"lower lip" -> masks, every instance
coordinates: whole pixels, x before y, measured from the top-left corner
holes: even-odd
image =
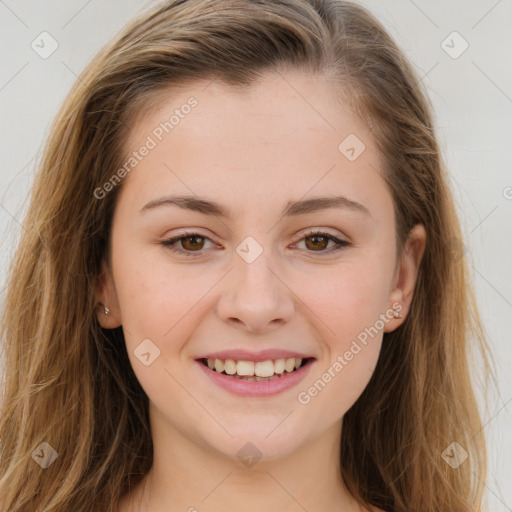
[[[282,392],[298,384],[308,372],[315,359],[310,359],[305,365],[291,373],[284,373],[282,377],[268,381],[246,381],[239,379],[233,378],[210,369],[199,361],[195,360],[203,373],[217,385],[239,396],[252,397],[271,396]]]

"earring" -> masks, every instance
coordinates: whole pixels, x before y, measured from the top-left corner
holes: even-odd
[[[107,316],[111,313],[110,312],[109,308],[105,306],[104,308],[104,312],[105,316]]]
[[[395,318],[402,318],[402,316],[400,312],[394,309],[393,312],[394,319]]]

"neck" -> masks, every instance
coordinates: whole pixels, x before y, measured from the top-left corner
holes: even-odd
[[[264,457],[257,461],[249,459],[241,460],[231,458],[191,439],[165,422],[151,422],[154,448],[154,458],[151,470],[130,495],[123,498],[121,512],[172,512],[176,511],[199,512],[206,509],[212,512],[227,512],[240,507],[247,512],[259,512],[263,510],[279,510],[285,512],[309,511],[313,510],[355,512],[361,510],[348,491],[341,477],[339,455],[341,435],[341,419],[319,438],[307,440],[296,450],[282,457],[269,460]]]

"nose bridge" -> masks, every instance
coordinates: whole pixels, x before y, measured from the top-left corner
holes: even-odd
[[[236,283],[237,296],[252,300],[259,297],[267,301],[272,299],[275,300],[278,292],[278,280],[274,272],[270,271],[272,267],[277,267],[275,260],[272,256],[273,250],[268,246],[268,237],[265,239],[267,243],[265,247],[253,237],[249,236],[240,243],[236,248],[236,256],[234,260],[235,269],[234,276]]]
[[[271,248],[265,247],[252,237],[246,237],[235,249],[236,253],[233,259],[234,268],[228,279],[228,287],[223,293],[219,303],[218,311],[224,320],[237,319],[253,330],[260,329],[271,322],[288,320],[293,313],[294,309],[293,295],[279,275],[279,265]]]

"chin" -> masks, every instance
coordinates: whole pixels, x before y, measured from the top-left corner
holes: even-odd
[[[269,461],[286,457],[300,448],[299,434],[293,434],[285,430],[278,432],[281,426],[276,427],[279,423],[279,421],[275,423],[273,428],[255,429],[256,428],[238,429],[230,429],[230,433],[234,436],[226,439],[226,436],[212,444],[212,438],[208,439],[208,444],[220,453],[231,459],[238,459],[243,464],[250,468],[257,461],[262,462]]]

